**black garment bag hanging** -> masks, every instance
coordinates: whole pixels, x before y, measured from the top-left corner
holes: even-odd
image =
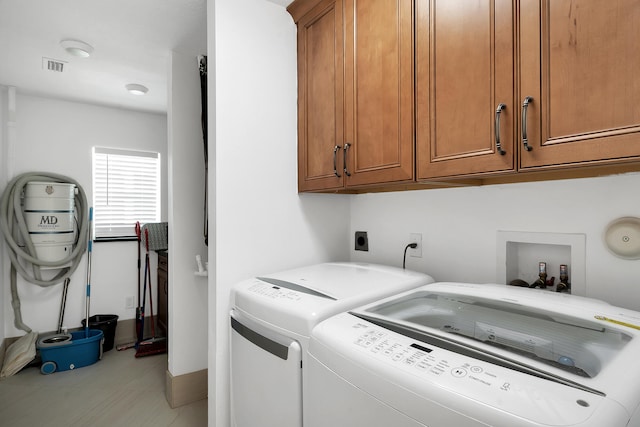
[[[204,177],[205,181],[204,190],[204,228],[203,232],[205,245],[208,245],[208,134],[207,130],[208,126],[207,121],[207,56],[202,55],[198,58],[201,88],[201,98],[202,110],[201,119],[204,147],[204,155],[205,173]]]

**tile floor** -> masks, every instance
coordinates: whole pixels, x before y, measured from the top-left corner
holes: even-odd
[[[119,351],[114,349],[104,353],[103,359],[87,367],[45,375],[41,374],[38,367],[27,367],[17,374],[0,382],[0,426],[23,427],[43,426],[50,427],[67,427],[71,426],[86,427],[111,426],[198,427],[207,425],[207,399],[174,409],[169,407],[164,394],[167,354],[135,358],[135,349]]]

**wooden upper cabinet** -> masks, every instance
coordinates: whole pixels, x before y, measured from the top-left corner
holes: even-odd
[[[346,187],[373,184],[412,181],[414,177],[413,94],[413,0],[344,0],[345,37],[344,90],[345,137],[343,146],[347,148]]]
[[[588,170],[581,166],[602,165],[614,167],[625,162],[640,162],[640,2],[636,0],[311,0],[295,0],[288,8],[298,27],[298,191],[365,191],[369,189],[392,189],[394,184],[424,181],[447,181],[451,178],[478,177],[488,180],[503,174],[519,175],[525,181],[529,175],[514,172],[536,170],[567,168],[569,173]]]
[[[533,98],[522,116],[524,122],[520,131],[526,134],[531,151],[521,148],[520,169],[564,165],[596,164],[640,159],[640,3],[636,0],[520,0],[520,104],[527,96]]]
[[[343,37],[342,0],[327,0],[318,2],[312,9],[303,11],[302,17],[294,15],[299,9],[289,10],[297,21],[298,85],[298,191],[306,191],[339,189],[344,187],[343,171],[343,155],[342,151],[343,139]],[[309,2],[304,3],[297,2],[292,7],[299,5],[307,6]]]
[[[417,179],[425,179],[513,171],[515,158],[515,126],[519,110],[514,93],[514,16],[512,0],[475,1],[457,0],[417,0],[416,5],[416,97]]]

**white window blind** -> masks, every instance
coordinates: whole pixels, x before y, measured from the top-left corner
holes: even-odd
[[[141,224],[160,222],[160,153],[150,152],[132,151],[108,148],[94,147],[93,152],[93,196],[94,218],[94,235],[96,239],[109,238],[136,237],[135,225],[138,220]]]

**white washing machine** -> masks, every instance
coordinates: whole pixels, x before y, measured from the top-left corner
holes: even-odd
[[[231,335],[231,401],[232,425],[239,427],[301,427],[303,418],[303,397],[306,390],[303,371],[306,365],[306,352],[312,328],[319,322],[336,314],[363,304],[433,282],[431,277],[424,274],[381,265],[350,263],[326,263],[282,272],[241,282],[232,288]]]
[[[640,313],[612,306],[600,301],[570,295],[499,285],[483,285],[452,283],[435,283],[426,287],[401,294],[335,316],[319,324],[312,332],[306,375],[309,405],[305,409],[305,427],[427,427],[527,426],[640,427]]]

